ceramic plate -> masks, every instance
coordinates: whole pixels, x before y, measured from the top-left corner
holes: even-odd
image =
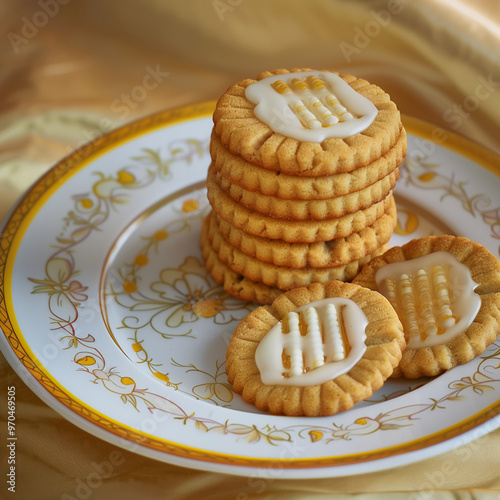
[[[1,280],[2,349],[9,362],[37,395],[76,425],[105,440],[132,451],[173,464],[227,473],[276,477],[333,477],[391,468],[449,450],[496,428],[500,422],[500,343],[495,343],[481,356],[434,379],[389,381],[369,400],[335,416],[319,418],[280,417],[262,413],[233,393],[224,373],[225,350],[235,325],[255,306],[230,297],[206,274],[198,244],[202,218],[209,209],[203,184],[209,161],[208,149],[213,101],[152,116],[110,133],[64,159],[33,186],[9,215],[3,227],[0,264]],[[483,244],[498,257],[500,240],[499,161],[494,155],[449,133],[406,118],[410,149],[397,184],[398,225],[391,244],[400,244],[422,235],[447,233],[466,236]]]

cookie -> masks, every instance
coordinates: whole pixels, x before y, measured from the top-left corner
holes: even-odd
[[[203,221],[200,244],[210,275],[233,296],[267,303],[279,291],[335,280],[350,281],[369,260],[385,251],[395,226],[396,210],[392,192],[399,176],[399,167],[406,153],[406,135],[396,106],[382,89],[364,80],[330,71],[295,69],[261,73],[256,80],[248,79],[230,87],[218,101],[213,116],[214,123],[210,144],[211,163],[207,177],[207,196],[213,212]]]
[[[399,315],[404,327],[407,348],[394,375],[409,378],[437,375],[458,365],[466,363],[483,352],[487,346],[494,342],[500,330],[500,260],[480,244],[463,237],[445,235],[425,237],[413,240],[401,247],[394,247],[365,266],[353,282],[386,295]]]
[[[303,243],[312,243],[346,237],[353,233],[357,233],[371,225],[386,212],[393,201],[392,193],[382,200],[363,210],[337,218],[319,221],[310,220],[304,221],[279,220],[268,216],[253,212],[230,198],[220,187],[210,175],[207,179],[207,196],[214,211],[223,219],[238,229],[252,235],[273,239],[279,239],[292,243],[298,242]]]
[[[264,411],[279,415],[298,416],[326,416],[350,409],[357,403],[369,397],[380,388],[398,364],[405,347],[404,336],[401,324],[393,308],[383,296],[360,286],[336,281],[294,289],[281,295],[269,306],[258,307],[239,323],[229,343],[226,354],[226,372],[235,392],[240,393],[245,401]]]
[[[216,253],[207,241],[206,234],[202,234],[201,242],[202,254],[206,267],[214,281],[218,284],[223,286],[224,290],[232,296],[241,300],[263,304],[271,304],[273,300],[283,293],[280,289],[250,280],[239,274],[233,271],[219,260]]]
[[[217,102],[213,117],[215,133],[224,147],[232,153],[257,166],[289,175],[316,177],[349,172],[374,162],[393,148],[403,132],[399,111],[386,92],[365,80],[329,71],[315,71],[308,69],[294,69],[261,73],[256,79],[245,79],[230,87]],[[317,101],[323,101],[330,109],[328,116],[320,106],[315,119],[310,120],[311,112],[305,108],[315,108]],[[337,120],[333,125],[329,120]]]
[[[325,268],[319,268],[307,267],[299,269],[273,265],[248,256],[228,243],[221,235],[213,218],[207,217],[203,220],[202,229],[201,246],[210,245],[215,252],[219,260],[233,271],[251,280],[284,290],[289,290],[296,287],[307,285],[314,282],[324,282],[332,280],[348,281],[355,277],[363,265],[370,261],[373,257],[384,252],[389,247],[385,245],[375,251],[371,254],[343,265]]]
[[[251,211],[278,219],[301,221],[321,220],[337,218],[368,208],[373,204],[383,200],[394,189],[399,173],[399,168],[377,182],[358,191],[337,197],[319,200],[285,200],[275,197],[263,195],[257,192],[248,191],[235,184],[231,184],[227,179],[216,172],[210,166],[208,176],[215,177],[215,180],[230,198]]]
[[[217,135],[212,133],[210,144],[210,149],[213,167],[218,172],[230,183],[245,190],[279,198],[287,200],[317,200],[333,198],[355,192],[372,185],[394,171],[401,163],[406,154],[407,143],[405,130],[403,129],[395,145],[390,150],[370,164],[347,173],[341,173],[336,175],[311,177],[307,176],[293,176],[255,166],[237,155],[233,154],[222,145]]]
[[[397,221],[395,203],[393,202],[385,213],[370,226],[366,227],[358,233],[354,233],[346,237],[323,242],[309,243],[293,243],[250,235],[236,228],[212,212],[209,216],[216,219],[218,229],[223,238],[232,246],[240,250],[245,254],[258,260],[280,266],[297,268],[312,267],[317,268],[339,266],[364,257],[370,254],[387,242],[391,237]]]

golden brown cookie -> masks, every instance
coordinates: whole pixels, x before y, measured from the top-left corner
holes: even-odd
[[[466,238],[446,235],[425,237],[413,240],[401,247],[394,247],[365,266],[353,282],[373,290],[378,290],[388,296],[402,321],[408,346],[394,375],[412,378],[437,375],[458,365],[466,363],[484,351],[497,337],[500,331],[500,261],[483,246]]]
[[[246,91],[250,85],[269,76],[280,74],[286,79],[289,73],[313,71],[307,68],[266,72],[259,75],[256,80],[246,79],[230,87],[219,99],[213,116],[214,130],[224,147],[232,153],[257,166],[291,175],[317,177],[349,172],[374,162],[393,148],[402,134],[403,128],[398,109],[387,93],[377,86],[350,75],[342,75],[329,71],[322,72],[336,74],[361,96],[367,99],[375,106],[377,113],[372,123],[364,131],[345,137],[330,137],[320,142],[303,141],[277,132],[269,125],[260,120],[254,113],[256,105],[247,98]]]
[[[293,243],[250,235],[236,228],[212,212],[210,216],[215,218],[220,233],[230,245],[240,250],[245,254],[258,260],[279,266],[298,268],[311,267],[319,268],[339,266],[364,257],[372,253],[390,240],[397,220],[395,203],[393,202],[385,213],[370,226],[357,233],[353,233],[345,238],[336,239],[325,242],[307,243]]]
[[[230,198],[220,187],[212,177],[207,177],[207,194],[210,204],[218,215],[235,227],[249,234],[272,239],[279,239],[289,242],[312,243],[346,237],[353,233],[357,233],[371,225],[386,212],[393,201],[392,193],[382,200],[365,209],[352,214],[348,214],[342,217],[319,221],[302,221],[280,220],[253,212]]]
[[[379,389],[398,364],[405,346],[402,328],[397,316],[388,301],[381,295],[356,285],[334,281],[295,289],[278,296],[271,306],[261,306],[245,317],[236,328],[227,350],[226,372],[234,390],[242,395],[244,400],[254,405],[261,410],[276,414],[294,416],[326,416],[350,409],[355,404],[371,396],[373,392]],[[283,327],[287,335],[292,335],[291,318],[294,314],[307,314],[304,310],[311,306],[323,316],[324,299],[332,299],[335,308],[343,308],[339,314],[339,325],[345,327],[343,341],[345,346],[344,354],[332,359],[326,339],[320,342],[323,361],[321,366],[309,369],[300,366],[290,378],[290,355],[285,348],[282,353],[268,348],[273,346],[268,336],[273,329],[280,336]],[[355,319],[363,318],[362,328],[348,328],[341,318],[354,310]],[[267,384],[262,381],[272,379],[272,370],[279,374],[275,383]],[[303,359],[307,360],[310,350],[305,343]],[[328,326],[325,339],[334,333]],[[308,326],[306,336],[314,333]],[[261,342],[266,349],[258,349]],[[282,369],[285,376],[279,377]],[[278,324],[284,320],[285,326]]]
[[[396,143],[389,151],[370,164],[348,173],[341,173],[336,175],[312,177],[306,176],[293,176],[255,166],[237,155],[233,154],[222,145],[217,135],[212,133],[210,147],[213,167],[218,172],[230,183],[240,187],[247,191],[254,192],[287,200],[317,200],[333,198],[355,192],[372,185],[393,172],[401,163],[406,154],[406,134],[403,128],[401,134]]]
[[[241,300],[263,304],[271,304],[276,297],[283,293],[280,289],[250,280],[239,274],[233,271],[219,260],[216,253],[206,240],[206,234],[202,234],[200,243],[206,267],[212,277],[216,283],[223,286],[224,290],[232,296]]]
[[[221,235],[214,220],[210,217],[206,217],[203,222],[202,227],[201,246],[210,245],[215,252],[219,260],[232,270],[252,281],[262,283],[268,286],[286,290],[316,282],[324,282],[332,280],[348,281],[355,277],[363,265],[370,261],[373,257],[384,252],[389,247],[385,245],[375,250],[372,254],[339,266],[324,268],[317,268],[307,267],[298,269],[275,265],[263,262],[248,256],[228,243]]]
[[[214,178],[219,185],[233,200],[251,211],[275,218],[280,219],[303,221],[333,219],[365,209],[387,197],[396,185],[396,181],[399,175],[399,168],[377,182],[358,191],[337,197],[319,200],[285,200],[275,197],[263,195],[259,193],[245,190],[239,186],[230,183],[210,166],[208,176]]]

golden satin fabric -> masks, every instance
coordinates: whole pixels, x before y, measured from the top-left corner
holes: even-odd
[[[500,154],[500,3],[493,0],[350,0],[185,0],[181,2],[154,0],[133,1],[21,0],[0,5],[0,214],[3,218],[15,201],[51,165],[78,146],[129,121],[166,108],[217,98],[230,84],[268,69],[298,67],[331,69],[363,77],[387,90],[402,112],[454,131]],[[500,429],[446,453],[390,471],[376,472],[352,477],[298,481],[281,479],[278,471],[267,479],[240,477],[175,467],[109,445],[69,423],[35,396],[0,355],[1,397],[0,427],[6,429],[6,386],[16,386],[17,498],[45,500],[60,498],[120,499],[124,498],[173,499],[323,499],[355,497],[363,500],[421,498],[496,498],[500,493]],[[86,481],[99,468],[100,481]],[[3,475],[1,493],[8,493]],[[0,459],[3,472],[7,461]]]

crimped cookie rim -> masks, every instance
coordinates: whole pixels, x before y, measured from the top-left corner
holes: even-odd
[[[463,264],[467,265],[457,254],[450,250],[461,244],[465,244],[473,250],[467,255],[466,260],[478,251],[483,253],[490,261],[496,265],[499,283],[496,292],[481,293],[480,287],[483,283],[479,283],[476,292],[480,297],[496,295],[498,304],[500,307],[500,261],[487,249],[482,245],[465,237],[448,235],[432,235],[414,239],[400,246],[393,247],[383,254],[372,259],[352,281],[357,284],[363,284],[376,291],[376,284],[372,288],[376,269],[394,262],[402,262],[409,261],[413,258],[407,258],[406,252],[410,253],[412,249],[423,243],[429,243],[430,253],[419,253],[421,256],[436,252],[436,244],[439,240],[450,242],[446,249],[439,249],[451,253]],[[426,371],[426,367],[417,366],[418,370],[413,367],[411,378],[415,378],[419,376],[434,376],[460,365],[470,361],[481,354],[497,338],[498,330],[494,336],[493,340],[485,345],[485,349],[477,352],[473,347],[474,341],[468,341],[473,334],[473,339],[483,339],[490,332],[482,333],[469,331],[478,317],[483,318],[485,314],[489,316],[485,311],[485,303],[481,299],[481,306],[471,325],[462,332],[448,342],[429,347],[413,348],[407,347],[401,362],[401,366],[411,362],[417,353],[432,352],[435,360],[437,351],[445,347],[449,348],[454,364],[449,368],[440,367],[438,372],[430,375]],[[465,339],[475,354],[466,361],[457,362],[457,355],[453,353],[459,345]],[[408,377],[410,373],[410,366],[402,366],[397,369],[396,374]],[[393,257],[406,257],[402,260],[398,259],[385,262],[386,256]],[[468,266],[472,275],[474,269]]]
[[[237,88],[243,89],[267,76],[307,71],[316,71],[310,68],[292,68],[291,70],[283,69],[265,72],[258,75],[257,79],[246,78],[228,88],[217,102],[213,117],[214,125],[214,132],[221,138],[221,143],[234,153],[239,154],[247,161],[264,168],[269,168],[288,173],[288,168],[279,162],[272,167],[259,159],[261,143],[258,148],[247,153],[241,145],[246,138],[251,136],[248,130],[250,123],[244,126],[235,128],[229,124],[239,120],[250,120],[252,124],[259,127],[266,142],[271,138],[281,140],[281,144],[287,141],[298,151],[302,145],[316,145],[320,148],[313,155],[317,159],[311,164],[306,161],[307,166],[300,167],[301,172],[309,172],[313,175],[330,175],[343,172],[349,172],[357,168],[371,163],[378,157],[383,155],[393,147],[404,128],[401,119],[400,113],[388,94],[378,86],[363,79],[347,74],[343,74],[330,70],[321,71],[335,74],[339,76],[351,86],[356,83],[360,87],[354,90],[373,102],[368,89],[377,90],[377,96],[387,96],[387,100],[382,104],[374,103],[379,111],[372,124],[365,130],[348,138],[341,139],[329,138],[320,143],[314,143],[302,141],[288,137],[273,131],[271,127],[257,119],[252,112],[252,116],[245,116],[245,111],[254,109],[256,105],[243,96],[237,96],[243,99],[244,105],[239,107],[223,106],[224,98],[231,96],[230,91]],[[352,152],[357,150],[357,146],[348,144],[352,137],[368,137],[363,143],[371,143],[370,151],[374,145],[373,134],[377,135],[377,130],[386,129],[389,121],[395,123],[388,128],[388,134],[392,136],[397,127],[397,132],[389,144],[378,153],[372,152],[369,160],[354,163],[341,156],[342,161],[331,164],[330,158],[339,157],[331,154],[337,149],[340,143],[347,143]],[[242,116],[219,117],[219,111],[227,108],[243,111]],[[392,107],[390,120],[384,119],[381,114],[389,111]],[[273,154],[278,158],[282,158],[281,154],[277,151]],[[231,141],[226,137],[232,136]]]
[[[313,291],[321,288],[323,297],[330,297],[339,296],[338,288],[353,291],[345,294],[340,293],[340,296],[344,296],[349,298],[359,305],[364,313],[369,315],[371,320],[367,328],[371,337],[373,325],[381,320],[391,321],[393,325],[391,329],[392,339],[384,339],[383,343],[371,344],[367,346],[382,346],[389,360],[392,355],[392,348],[396,349],[400,357],[405,348],[404,337],[401,324],[395,312],[385,298],[380,294],[355,284],[333,280],[326,283],[316,283],[285,292],[279,296],[268,306],[263,306],[271,316],[275,318],[275,324],[282,319],[276,306],[277,302],[286,300],[293,305],[285,310],[294,310],[304,304],[297,305],[295,301],[290,298],[306,289],[309,294],[309,299],[315,292]],[[233,382],[238,373],[233,369],[239,358],[233,353],[232,344],[240,340],[239,331],[252,318],[259,314],[258,308],[247,315],[240,323],[236,329],[226,351],[228,379]],[[369,354],[368,348],[350,371],[346,373],[313,387],[323,387],[331,383],[346,379],[362,360],[366,361],[372,359],[365,356]],[[372,389],[365,386],[366,394],[359,399],[350,394],[353,403],[342,411],[346,411],[359,402],[371,396],[376,389]],[[272,326],[268,325],[268,329],[262,333],[259,332],[260,340],[252,341],[257,347]],[[260,375],[257,375],[260,386],[272,388],[281,387],[274,385],[268,386],[262,382]],[[244,383],[241,391],[243,395],[245,386],[251,379],[255,379],[256,375],[250,375]],[[336,413],[320,413],[312,416],[331,415]],[[385,382],[386,379],[378,368],[377,372]],[[373,303],[379,305],[384,304],[384,308],[373,307]],[[391,359],[390,363],[393,369],[396,364]],[[345,389],[338,385],[339,389],[346,394]],[[354,297],[362,300],[362,304],[356,301]],[[259,407],[255,401],[248,402]],[[300,404],[303,411],[302,398]],[[365,301],[365,297],[372,299]],[[302,415],[306,416],[304,410]],[[334,288],[335,292],[330,289]]]
[[[311,246],[320,244],[327,245],[329,242],[301,243],[292,243],[277,239],[264,238],[246,233],[240,229],[233,226],[213,212],[217,220],[216,224],[222,237],[231,245],[250,257],[257,258],[264,261],[278,266],[283,265],[276,262],[276,258],[273,260],[264,260],[262,256],[257,257],[256,252],[251,253],[244,248],[245,242],[257,248],[260,245],[287,247],[292,247],[282,252],[293,253],[293,246],[301,248],[296,251],[311,253]],[[360,238],[367,237],[368,231],[376,240],[377,247],[370,246],[364,249],[364,255],[370,254],[390,240],[397,221],[395,201],[393,202],[384,213],[383,215],[374,221],[374,223],[366,227],[357,233],[352,233],[344,238],[339,238],[335,240],[330,240],[347,246],[356,244],[352,240],[358,235]],[[302,267],[306,266],[315,268],[332,267],[348,263],[338,260],[334,262],[330,261],[321,265],[317,265],[298,263],[287,264],[288,267]],[[392,219],[393,224],[389,228],[379,227],[382,222],[390,221]],[[238,247],[235,243],[234,238],[238,238],[242,241]],[[221,224],[227,226],[227,230],[221,231]],[[270,250],[272,254],[281,250],[278,248]],[[313,258],[308,255],[303,257],[309,261]],[[293,256],[288,258],[292,260]]]

